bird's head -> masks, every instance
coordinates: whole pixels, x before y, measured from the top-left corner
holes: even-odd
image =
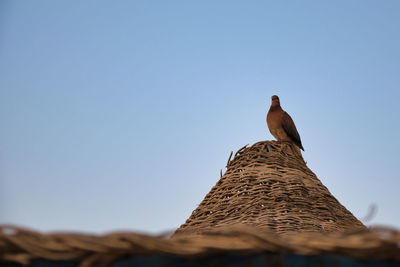
[[[271,101],[271,106],[274,107],[280,106],[280,101],[278,96],[277,95],[273,95],[271,98],[272,102]]]

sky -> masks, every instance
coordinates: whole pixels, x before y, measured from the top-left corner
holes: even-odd
[[[305,149],[303,156],[309,167],[337,199],[358,218],[366,216],[371,205],[376,205],[378,211],[368,225],[387,225],[400,228],[399,190],[400,186],[400,104],[400,2],[395,0],[309,1],[162,1],[22,1],[2,0],[0,7],[0,224],[14,224],[42,231],[77,231],[98,233],[119,230],[159,233],[176,229],[184,222],[218,180],[220,169],[224,171],[229,154],[247,144],[273,139],[265,122],[272,94],[279,95],[282,107],[289,113],[295,122]]]

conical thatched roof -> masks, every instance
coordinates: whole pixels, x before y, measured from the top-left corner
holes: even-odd
[[[300,150],[290,143],[278,143],[274,141],[264,141],[257,143],[250,147],[244,147],[237,152],[232,161],[228,160],[226,172],[208,194],[183,225],[176,230],[175,234],[190,233],[200,233],[218,228],[240,224],[248,225],[280,234],[294,232],[343,232],[351,230],[366,229],[364,225],[358,220],[342,205],[338,201],[307,166],[301,155]]]

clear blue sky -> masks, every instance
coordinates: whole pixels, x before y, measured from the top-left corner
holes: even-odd
[[[184,222],[219,178],[219,172],[225,165],[230,152],[250,143],[272,139],[265,122],[271,95],[279,94],[283,108],[294,118],[305,148],[303,155],[309,166],[342,204],[358,218],[363,217],[372,203],[378,205],[378,213],[369,224],[384,224],[400,227],[399,191],[400,185],[400,103],[400,1],[75,1],[3,1],[0,5],[0,222],[18,224],[40,230],[74,230],[96,232],[124,229],[154,233],[174,229]]]

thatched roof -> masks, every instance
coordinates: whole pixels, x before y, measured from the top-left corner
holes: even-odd
[[[243,224],[259,228],[265,231],[286,234],[292,232],[340,232],[366,229],[364,225],[358,220],[336,199],[307,166],[298,148],[289,143],[280,143],[273,141],[265,141],[257,143],[250,147],[244,147],[235,153],[233,160],[228,160],[226,172],[219,180],[183,225],[174,234],[189,233],[199,233],[219,227],[224,227],[239,224]]]

